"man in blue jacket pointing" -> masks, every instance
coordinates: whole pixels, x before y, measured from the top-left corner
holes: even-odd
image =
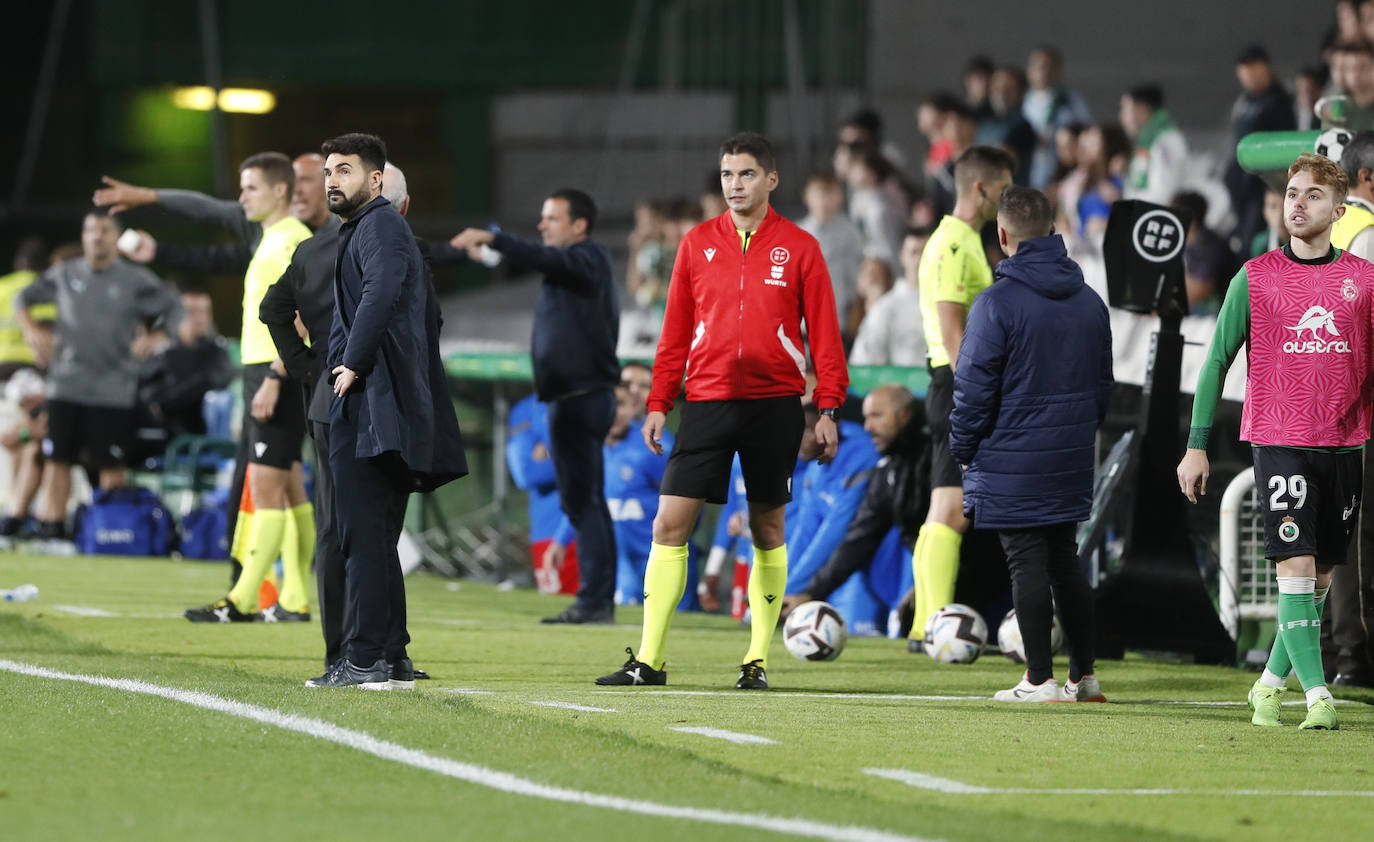
[[[1076,524],[1088,517],[1092,500],[1096,430],[1104,417],[1113,382],[1108,310],[1099,296],[1085,285],[1080,268],[1067,256],[1062,238],[1053,234],[1053,211],[1047,198],[1037,190],[1013,186],[1001,196],[997,219],[999,241],[1008,258],[996,266],[996,282],[973,302],[959,354],[950,431],[950,453],[963,468],[964,510],[977,529],[996,529],[1007,556],[1013,587],[1013,599],[1025,646],[1027,671],[1016,687],[994,694],[998,701],[1104,701],[1094,670],[1094,624],[1092,596],[1077,555]],[[1054,592],[1070,648],[1069,680],[1061,689],[1053,678],[1050,642]]]

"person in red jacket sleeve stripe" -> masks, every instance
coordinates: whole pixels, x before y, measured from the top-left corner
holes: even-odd
[[[738,452],[744,474],[755,555],[750,579],[751,637],[736,689],[766,689],[767,650],[778,621],[787,575],[783,509],[792,496],[791,479],[805,422],[800,397],[805,390],[806,344],[809,339],[817,382],[812,397],[822,414],[814,430],[824,449],[822,463],[833,458],[839,440],[834,419],[848,388],[848,374],[829,274],[816,239],[772,210],[768,199],[779,183],[773,148],[765,136],[744,132],[725,140],[720,151],[720,179],[728,211],[693,228],[681,241],[670,283],[663,327],[655,359],[648,415],[641,431],[647,445],[658,454],[667,413],[685,390],[679,431],[666,467],[645,578],[643,630],[640,649],[618,671],[596,679],[597,685],[665,685],[664,645],[673,613],[687,580],[687,541],[705,502],[725,503],[732,460]]]

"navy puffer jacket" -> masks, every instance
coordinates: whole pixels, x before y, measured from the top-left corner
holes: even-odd
[[[1062,239],[1054,235],[1022,242],[1016,254],[997,265],[994,284],[974,299],[957,360],[950,440],[952,456],[964,466],[964,509],[978,528],[1011,529],[1082,521],[1089,515],[1092,497],[1095,433],[1105,413],[1113,383],[1110,329],[1107,308],[1098,294],[1085,285],[1080,268],[1067,255]]]

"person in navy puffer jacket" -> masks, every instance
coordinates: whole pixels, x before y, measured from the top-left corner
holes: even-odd
[[[1092,501],[1096,431],[1104,417],[1113,382],[1109,318],[1104,301],[1084,283],[1081,269],[1068,257],[1062,239],[1053,234],[1053,212],[1047,197],[1033,189],[1012,186],[1001,197],[997,221],[999,240],[1008,257],[995,268],[996,282],[973,302],[958,358],[950,436],[950,452],[963,467],[964,508],[976,528],[996,529],[1007,555],[1013,586],[1013,599],[1025,646],[1027,670],[1020,684],[993,697],[1005,701],[1085,701],[1102,699],[1093,664],[1093,598],[1077,559],[1076,524],[1088,517]],[[1050,640],[1053,608],[1051,590],[1060,612],[1071,653],[1068,681],[1061,689],[1053,679]]]

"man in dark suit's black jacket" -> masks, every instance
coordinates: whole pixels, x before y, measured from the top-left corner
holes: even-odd
[[[327,673],[307,682],[307,686],[383,689],[414,684],[402,674],[392,681],[393,665],[408,665],[404,583],[396,550],[409,492],[430,490],[467,473],[461,437],[438,351],[439,311],[415,238],[398,210],[382,196],[385,145],[372,135],[349,134],[324,143],[326,187],[330,209],[341,218],[334,286],[335,306],[327,364],[335,396],[330,411],[330,463],[335,478],[335,527],[346,562],[346,602],[342,654]]]

